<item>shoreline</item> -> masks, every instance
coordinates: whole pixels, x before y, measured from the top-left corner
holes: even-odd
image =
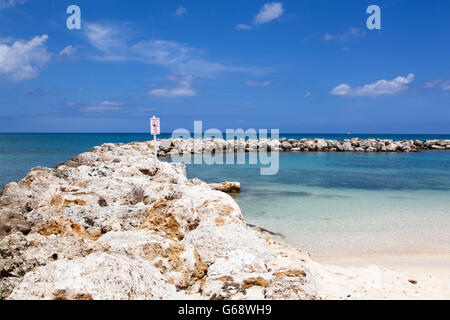
[[[311,259],[324,265],[330,265],[345,268],[367,268],[374,265],[403,273],[416,273],[425,276],[435,276],[441,278],[448,278],[450,282],[450,251],[441,250],[438,252],[431,252],[429,250],[407,253],[385,253],[381,252],[368,254],[341,252],[336,253],[331,250],[327,253],[315,253],[306,249]],[[302,248],[286,240],[283,234],[274,232],[270,230],[254,225],[248,224],[249,227],[260,232],[269,234],[270,236],[286,245],[303,250]]]
[[[230,195],[216,189],[237,190],[238,184],[211,185],[199,179],[187,179],[185,165],[151,160],[154,151],[151,141],[125,144],[104,144],[52,168],[34,167],[22,181],[7,184],[0,197],[0,246],[0,299],[98,299],[105,300],[140,299],[293,299],[298,300],[321,299],[425,299],[450,297],[450,288],[443,287],[439,280],[417,276],[418,282],[412,283],[409,275],[382,267],[344,268],[317,262],[308,252],[290,245],[269,231],[248,226],[239,207]]]

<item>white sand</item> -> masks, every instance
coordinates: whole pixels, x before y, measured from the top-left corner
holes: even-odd
[[[312,257],[315,262],[322,264],[323,270],[315,276],[326,280],[324,281],[329,284],[323,290],[324,295],[331,299],[360,299],[366,296],[378,299],[450,299],[450,253],[434,255],[383,256],[383,255],[360,257],[339,256],[331,257]],[[341,294],[348,289],[348,294],[345,298]]]

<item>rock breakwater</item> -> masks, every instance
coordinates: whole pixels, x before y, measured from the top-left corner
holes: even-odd
[[[218,139],[171,139],[159,140],[157,144],[158,152],[158,156],[163,156],[185,154],[194,154],[218,152],[254,152],[260,150],[268,151],[293,152],[418,152],[422,150],[450,150],[450,140],[408,140],[396,141],[388,139],[360,139],[356,138],[343,140],[311,139],[289,139],[284,138],[275,140],[267,139],[256,140],[252,139],[247,140],[243,139],[230,140]]]

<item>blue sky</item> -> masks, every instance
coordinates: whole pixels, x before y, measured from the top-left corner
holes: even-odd
[[[192,129],[194,120],[203,120],[203,128],[276,128],[283,132],[326,133],[450,133],[450,1],[361,1],[287,0],[283,1],[237,0],[220,1],[212,0],[158,1],[80,0],[74,1],[0,0],[0,132],[145,132],[149,130],[148,117],[156,115],[162,118],[162,132],[169,132],[177,128]],[[76,3],[81,9],[81,30],[70,30],[66,27],[67,7]],[[366,27],[367,7],[376,3],[381,9],[381,30],[370,30]]]

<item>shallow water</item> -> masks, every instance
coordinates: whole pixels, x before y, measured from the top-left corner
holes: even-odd
[[[427,151],[419,153],[368,154],[362,153],[280,153],[280,172],[273,176],[260,176],[259,165],[187,165],[188,177],[198,177],[206,181],[240,181],[243,193],[235,197],[242,210],[247,222],[282,234],[288,242],[310,251],[316,256],[390,254],[422,254],[450,252],[450,152]]]
[[[311,251],[314,256],[345,255],[383,254],[450,253],[450,151],[425,151],[418,153],[280,153],[280,172],[273,176],[260,176],[260,165],[187,165],[188,177],[198,177],[205,181],[218,182],[227,180],[241,182],[243,192],[236,198],[248,223],[257,225],[281,234],[292,244]],[[107,142],[124,142],[149,140],[149,135],[143,134],[0,134],[0,190],[7,182],[20,180],[32,167],[39,166],[51,167],[97,145]],[[389,136],[380,137],[398,139],[425,139],[438,138],[449,139],[450,136]],[[292,138],[319,136],[332,139],[344,139],[353,136],[341,135],[297,135],[286,136]],[[372,137],[366,134],[360,138]]]

